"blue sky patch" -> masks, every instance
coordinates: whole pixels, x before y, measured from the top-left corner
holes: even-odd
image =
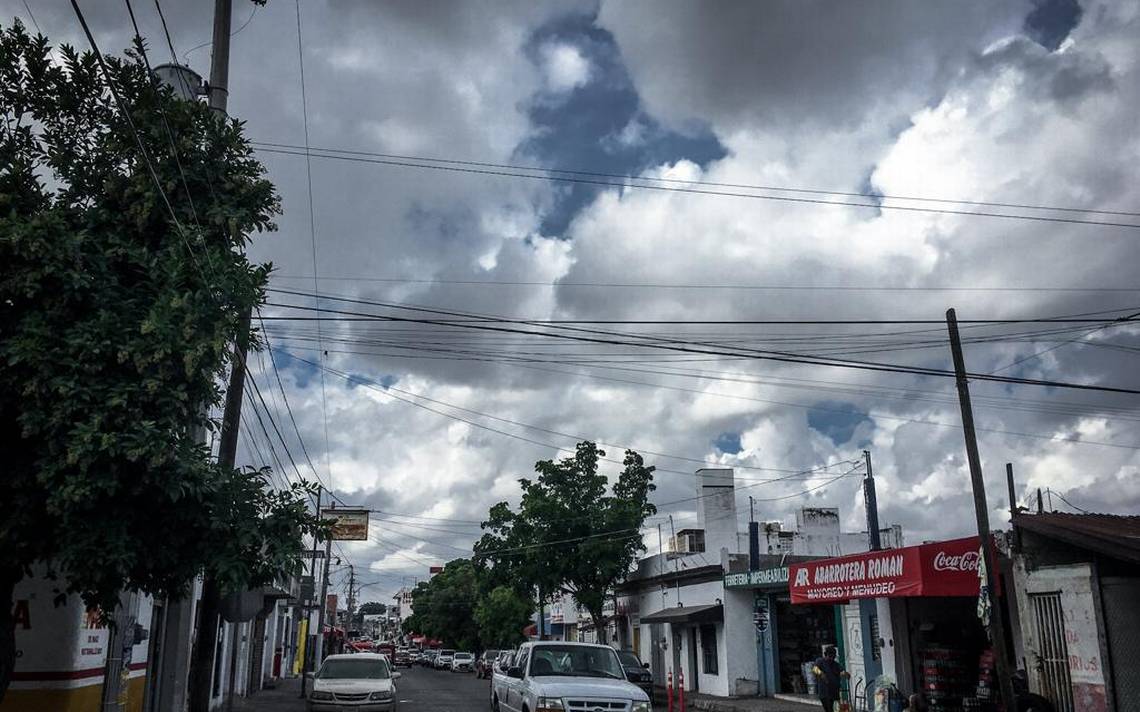
[[[851,403],[833,402],[824,402],[815,404],[818,409],[809,411],[808,416],[808,426],[830,438],[835,445],[842,445],[850,441],[859,425],[865,422],[874,425],[867,412],[860,409]],[[866,443],[855,443],[859,446]]]
[[[549,168],[634,176],[654,166],[686,159],[704,167],[728,153],[708,128],[699,128],[685,134],[666,129],[641,109],[641,102],[611,34],[595,25],[595,14],[566,16],[539,29],[530,40],[526,53],[540,68],[545,61],[544,49],[559,44],[574,46],[590,64],[589,78],[584,84],[563,92],[542,92],[534,98],[528,114],[536,132],[516,150],[519,159],[538,163]],[[557,192],[553,207],[544,217],[541,233],[550,236],[562,235],[576,214],[591,202],[605,186],[565,183]]]
[[[741,434],[734,432],[725,432],[716,437],[713,442],[714,446],[722,452],[735,455],[742,451]]]
[[[1024,23],[1024,29],[1030,38],[1051,51],[1055,51],[1078,23],[1083,13],[1081,6],[1077,0],[1033,0],[1034,8],[1027,16]]]

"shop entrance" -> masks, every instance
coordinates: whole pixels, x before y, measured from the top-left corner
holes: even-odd
[[[976,613],[976,599],[963,597],[917,597],[905,599],[912,653],[911,660],[913,679],[927,701],[930,712],[954,712],[965,709],[986,709],[999,698],[992,649],[985,631]]]
[[[776,636],[778,644],[777,655],[777,688],[782,693],[810,694],[814,692],[814,677],[805,672],[805,664],[809,665],[822,655],[823,649],[829,645],[837,645],[835,606],[831,604],[815,605],[791,605],[789,596],[775,596]]]

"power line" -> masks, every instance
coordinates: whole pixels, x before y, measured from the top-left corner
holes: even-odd
[[[292,145],[251,142],[259,151],[287,155],[299,155],[353,162],[481,175],[486,175],[622,188],[626,188],[809,204],[967,216],[1118,227],[1138,229],[1140,224],[1054,216],[1018,214],[933,207],[887,205],[877,201],[890,199],[990,207],[1001,207],[1082,214],[1118,215],[1124,217],[1140,217],[1140,213],[1077,208],[883,195],[878,194],[718,183],[634,176],[474,162],[329,149],[315,149]],[[858,202],[720,190],[715,187],[730,187],[749,190],[761,190],[841,197],[863,197],[875,202]],[[541,171],[536,173],[519,172],[524,170]]]
[[[673,339],[652,339],[634,334],[579,329],[575,331],[603,335],[591,336],[554,331],[532,331],[498,325],[494,322],[448,321],[430,318],[402,317],[332,309],[319,309],[323,312],[362,317],[381,321],[429,324],[484,331],[520,334],[588,343],[613,344],[685,353],[741,357],[757,360],[791,363],[868,371],[948,378],[956,377],[954,372],[949,370],[884,363],[748,349],[728,350],[684,345],[686,341]],[[1128,388],[1036,379],[1009,377],[975,373],[971,373],[966,376],[973,380],[1003,383],[1140,395],[1140,390]],[[296,305],[271,303],[270,306],[301,310],[313,310],[313,308]],[[385,307],[444,313],[441,310],[427,310],[380,304]],[[331,300],[363,303],[361,301],[325,296]],[[612,337],[641,340],[616,340]]]
[[[988,292],[1105,293],[1140,293],[1140,287],[1040,287],[924,286],[816,285],[763,285],[696,283],[640,283],[564,281],[484,280],[428,278],[368,277],[342,276],[317,276],[318,281],[333,282],[355,282],[503,287],[519,286],[635,289],[797,291],[884,292]],[[292,275],[273,273],[270,278],[284,280],[312,280],[312,276]]]
[[[314,277],[313,281],[315,305],[320,309],[320,296],[316,276],[319,272],[318,265],[311,163],[309,155],[309,129],[302,35],[302,20],[300,0],[295,0],[297,36],[297,47],[305,148],[306,179],[311,248]],[[328,412],[325,377],[322,370],[321,377],[321,393],[325,443],[326,467],[331,486],[335,484],[331,464],[331,456],[328,423]],[[321,322],[319,318],[316,323],[318,343],[321,349],[318,359],[324,362],[323,344],[321,346]]]

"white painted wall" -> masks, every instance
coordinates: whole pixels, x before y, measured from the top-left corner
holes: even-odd
[[[1103,661],[1101,655],[1102,639],[1096,613],[1097,606],[1090,564],[1081,564],[1045,567],[1032,572],[1025,570],[1024,560],[1019,558],[1014,564],[1014,573],[1023,642],[1031,690],[1049,696],[1034,662],[1042,647],[1038,634],[1031,595],[1037,593],[1060,592],[1065,637],[1068,653],[1075,712],[1103,712],[1106,692]],[[1128,661],[1125,668],[1135,665],[1135,661]]]

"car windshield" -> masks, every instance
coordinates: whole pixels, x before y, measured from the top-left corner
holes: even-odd
[[[468,653],[461,652],[457,653],[453,656],[457,659],[469,660],[474,658],[473,653]]]
[[[316,677],[320,679],[388,679],[390,675],[387,662],[382,659],[328,659],[322,666]]]
[[[455,652],[454,650],[442,650],[440,653],[441,656],[450,657],[454,656]]]
[[[619,651],[618,655],[623,665],[630,667],[641,667],[642,663],[635,654],[629,651]]]
[[[483,655],[483,659],[488,660],[492,660],[498,657],[500,651],[494,650],[486,650]]]
[[[624,671],[613,649],[605,646],[572,646],[544,645],[533,648],[529,669],[530,676],[549,676],[602,677],[618,679],[625,679]]]

